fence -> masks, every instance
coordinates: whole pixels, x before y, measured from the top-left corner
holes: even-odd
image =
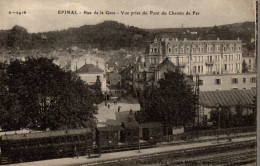
[[[241,127],[231,128],[223,129],[205,130],[201,131],[189,132],[184,133],[175,135],[164,136],[163,141],[170,141],[183,140],[192,138],[194,136],[202,136],[200,137],[207,136],[217,136],[219,131],[219,135],[228,135],[234,133],[241,133],[252,132],[256,132],[256,127],[254,126],[251,126],[247,127]]]

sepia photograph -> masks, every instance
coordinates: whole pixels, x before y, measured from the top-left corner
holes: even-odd
[[[170,166],[174,165],[183,166],[257,166],[257,96],[258,0],[62,0],[0,0],[0,165],[13,166]]]

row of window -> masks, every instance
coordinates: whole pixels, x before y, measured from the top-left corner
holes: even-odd
[[[203,66],[194,66],[193,68],[193,72],[194,74],[199,73],[203,73]]]
[[[231,84],[238,84],[238,78],[232,78],[231,80]],[[221,79],[215,79],[215,85],[221,85],[222,83]],[[250,83],[256,83],[256,77],[251,77],[250,79]],[[245,78],[243,78],[242,81],[243,83],[247,83],[247,79]],[[203,80],[199,80],[199,85],[203,85]]]
[[[186,47],[186,53],[189,53],[190,51],[195,52],[204,52],[204,47],[201,46],[196,48],[194,46],[191,51],[190,48],[191,47]],[[239,48],[238,46],[236,50],[233,48],[235,47],[229,47],[228,49],[225,47],[223,47],[224,52],[225,51],[240,51],[241,49],[240,45]],[[173,51],[172,48],[168,48],[168,53],[178,53],[178,47],[174,47]],[[207,48],[207,52],[213,52],[213,48],[212,46],[208,46]],[[220,52],[220,46],[216,46],[214,51],[216,52]],[[181,47],[180,49],[180,53],[184,53],[184,47]],[[152,51],[153,53],[153,50]]]
[[[37,139],[32,139],[28,140],[26,139],[22,140],[10,141],[6,141],[6,142],[8,146],[12,146],[13,148],[22,147],[33,146],[50,145],[64,143],[76,142],[85,141],[88,139],[92,139],[91,138],[90,136],[78,135],[74,135],[76,136],[57,137],[53,137]]]
[[[233,64],[224,64],[224,71],[234,71],[234,69],[233,66],[234,68]],[[236,63],[235,68],[235,70],[240,70],[240,63]]]

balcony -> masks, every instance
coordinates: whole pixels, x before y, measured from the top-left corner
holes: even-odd
[[[214,65],[215,62],[211,61],[206,62],[205,64],[210,66]]]

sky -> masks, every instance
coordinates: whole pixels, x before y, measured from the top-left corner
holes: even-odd
[[[184,27],[201,27],[236,23],[248,21],[255,21],[255,0],[0,0],[0,30],[11,29],[13,26],[18,25],[26,28],[31,33],[44,32],[49,31],[66,29],[70,27],[78,27],[84,25],[90,25],[100,23],[106,20],[114,20],[129,25],[147,29],[164,28],[174,28],[183,26]],[[63,10],[70,10],[79,12],[75,15],[63,14],[58,14],[58,12]],[[120,11],[129,12],[140,12],[140,15],[122,15]],[[183,12],[185,15],[169,15],[169,11],[176,12]],[[26,14],[9,14],[9,12],[23,12],[26,11]],[[105,13],[102,16],[100,13],[95,16],[94,11],[100,12],[101,11]],[[156,15],[150,14],[150,11],[159,12],[160,15]],[[106,14],[106,11],[117,13],[115,14]],[[85,11],[92,12],[92,14],[83,14]],[[148,15],[141,15],[144,11],[148,12]],[[168,15],[162,15],[163,10]],[[192,15],[194,11],[198,14],[196,15]],[[187,10],[191,15],[186,15]]]

